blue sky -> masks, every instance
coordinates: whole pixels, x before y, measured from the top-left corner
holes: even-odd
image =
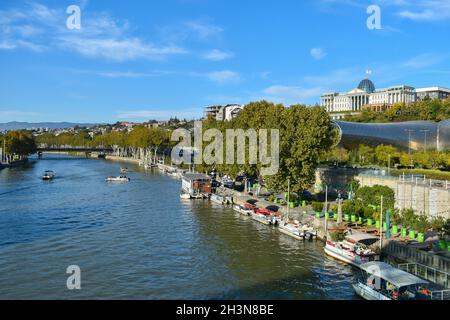
[[[370,1],[340,0],[281,1],[187,0],[142,1],[134,0],[52,0],[0,0],[0,122],[15,121],[64,121],[89,122],[144,121],[150,119],[166,119],[172,115],[189,119],[201,116],[204,106],[213,104],[242,103],[262,99],[289,104],[297,103],[314,104],[319,102],[321,93],[328,91],[346,91],[356,87],[368,68],[374,71],[371,77],[377,88],[400,84],[416,86],[450,86],[450,0],[374,0]],[[369,30],[366,25],[367,8],[371,3],[381,7],[382,30]],[[81,7],[81,30],[68,30],[66,8],[73,4]]]

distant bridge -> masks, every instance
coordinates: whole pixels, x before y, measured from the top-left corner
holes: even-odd
[[[96,147],[80,146],[58,145],[50,145],[52,146],[44,145],[40,145],[36,148],[38,153],[49,152],[77,152],[92,153],[96,152],[101,153],[109,153],[114,151],[111,147]]]

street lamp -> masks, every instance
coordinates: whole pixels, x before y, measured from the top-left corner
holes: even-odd
[[[424,151],[426,151],[427,147],[427,133],[431,131],[428,129],[423,129],[425,130],[421,130],[419,131],[424,132]]]
[[[412,129],[404,129],[405,132],[408,132],[408,152],[410,156],[411,153],[411,133],[415,131]]]

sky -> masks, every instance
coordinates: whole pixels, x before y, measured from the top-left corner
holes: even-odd
[[[352,90],[366,75],[366,70],[372,70],[370,77],[378,88],[404,84],[416,87],[439,86],[450,87],[450,0],[291,0],[159,0],[26,0],[0,0],[0,122],[18,121],[39,122],[43,121],[100,122],[163,120],[173,116],[190,119],[201,117],[205,106],[234,103],[244,104],[263,99],[287,105],[299,103],[310,105],[320,103],[320,96],[323,92]],[[369,29],[366,22],[371,15],[367,10],[371,4],[380,7],[381,29]],[[80,29],[69,29],[66,23],[72,12],[65,11],[72,5],[80,6]]]

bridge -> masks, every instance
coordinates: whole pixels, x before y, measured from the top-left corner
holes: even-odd
[[[36,148],[38,153],[51,152],[70,152],[91,153],[106,153],[113,152],[113,149],[111,147],[107,147],[99,146],[97,147],[81,146],[59,145],[40,145]]]

